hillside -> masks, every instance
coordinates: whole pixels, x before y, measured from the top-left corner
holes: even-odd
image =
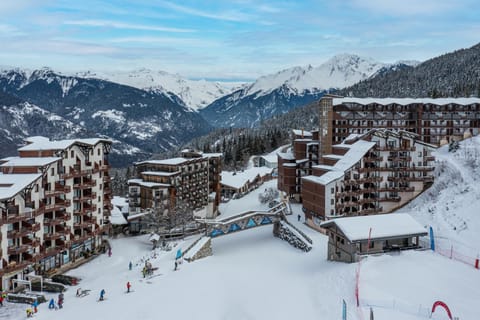
[[[468,97],[472,95],[480,96],[480,43],[467,49],[462,49],[433,58],[422,63],[414,67],[407,67],[399,69],[393,72],[382,73],[340,91],[340,95],[359,97],[410,97],[414,98],[425,97]]]
[[[386,64],[378,62],[372,59],[349,54],[341,54],[334,57],[317,67],[308,66],[304,67],[295,67],[283,70],[273,74],[261,77],[253,83],[219,99],[200,111],[200,113],[212,126],[225,128],[232,127],[244,127],[253,128],[273,116],[286,113],[296,108],[310,103],[317,100],[327,92],[345,87],[366,79],[379,72],[383,74],[393,70],[400,69],[408,63],[415,64],[417,62],[401,62],[393,64]]]
[[[123,166],[132,161],[143,159],[156,152],[166,151],[187,141],[196,136],[208,133],[211,128],[197,113],[186,107],[174,96],[173,98],[162,93],[149,92],[128,86],[97,79],[87,79],[62,75],[47,68],[33,71],[16,69],[0,71],[0,91],[4,91],[5,95],[12,96],[36,106],[45,111],[55,114],[58,118],[69,122],[94,136],[102,136],[111,138],[116,142],[113,146],[114,153],[125,154],[127,157],[112,157],[112,165]],[[55,131],[52,123],[45,121],[43,130]],[[0,105],[5,105],[8,101],[4,102],[0,100]],[[55,134],[49,134],[48,137],[53,138]]]

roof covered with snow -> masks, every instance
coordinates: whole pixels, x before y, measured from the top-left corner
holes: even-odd
[[[10,158],[5,158],[0,160],[0,162],[6,161],[0,165],[0,167],[21,167],[40,166],[44,166],[52,163],[62,159],[59,157],[8,157]]]
[[[162,187],[170,187],[170,184],[159,183],[153,182],[147,182],[141,179],[130,179],[129,181],[128,179],[128,184],[135,184],[149,188]]]
[[[312,137],[312,133],[310,131],[294,129],[292,131],[294,135],[299,136],[308,137]]]
[[[145,171],[140,173],[146,175],[161,176],[172,176],[181,173],[180,171],[169,172],[161,171]]]
[[[41,174],[0,174],[0,200],[5,200],[9,199],[13,197],[29,185],[41,177]]]
[[[222,171],[221,176],[221,184],[237,189],[238,189],[244,186],[248,183],[252,181],[259,175],[262,177],[272,173],[274,169],[266,167],[253,167],[243,171],[235,172]]]
[[[172,158],[160,160],[148,160],[136,163],[137,165],[144,164],[149,164],[168,165],[173,165],[171,166],[180,165],[186,163],[190,161],[198,159],[203,159],[201,158],[193,158],[175,157],[177,158]]]
[[[282,153],[283,152],[278,152],[277,155],[281,158],[285,160],[295,160],[294,154],[290,152]]]
[[[371,228],[371,234],[370,239],[375,240],[380,239],[400,237],[410,235],[426,235],[428,231],[408,214],[398,214],[392,213],[388,214],[366,216],[362,216],[339,218],[324,222],[319,226],[326,228],[336,225],[348,239],[353,242],[359,242],[368,240]]]
[[[129,223],[127,221],[118,207],[114,206],[112,210],[111,211],[110,221],[112,225],[125,225]]]
[[[403,105],[414,104],[430,104],[441,105],[456,104],[461,105],[480,104],[480,98],[439,98],[435,99],[429,98],[420,98],[416,99],[410,98],[333,98],[333,105],[337,105],[349,103],[355,103],[363,105],[374,104],[384,105],[395,104]]]
[[[344,172],[352,167],[359,161],[360,161],[367,152],[376,145],[376,143],[363,140],[359,140],[353,144],[343,144],[335,145],[345,148],[349,149],[344,156],[328,155],[328,157],[338,159],[336,163],[329,168],[325,166],[318,168],[325,169],[330,169],[331,171],[326,173],[319,177],[317,176],[307,176],[302,178],[316,183],[325,185],[331,182],[340,178],[344,175]]]
[[[85,144],[93,146],[101,142],[112,143],[112,141],[108,139],[93,138],[87,139],[76,139],[60,140],[56,140],[52,141],[45,137],[39,136],[29,137],[24,139],[28,144],[20,148],[19,147],[19,151],[24,151],[47,150],[63,150],[75,144]]]

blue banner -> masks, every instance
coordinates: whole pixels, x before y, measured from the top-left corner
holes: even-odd
[[[176,259],[180,259],[182,256],[182,254],[181,249],[178,249],[176,255]]]
[[[342,320],[347,320],[347,306],[345,300],[341,300],[343,301],[342,308]]]
[[[435,247],[434,236],[433,229],[430,225],[430,242],[431,250],[434,251],[435,251]]]

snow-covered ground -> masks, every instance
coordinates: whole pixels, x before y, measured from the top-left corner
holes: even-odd
[[[448,304],[454,316],[462,320],[479,319],[476,303],[480,297],[480,271],[470,266],[429,251],[409,251],[396,255],[370,256],[362,261],[359,285],[361,308],[355,308],[355,278],[358,265],[326,261],[327,237],[310,229],[296,219],[302,207],[295,203],[292,207],[294,213],[288,219],[314,240],[313,249],[307,253],[297,250],[285,242],[273,237],[271,225],[212,239],[213,256],[190,263],[184,262],[178,271],[173,271],[175,254],[178,248],[184,250],[197,238],[193,237],[176,243],[171,251],[152,251],[147,236],[111,239],[113,256],[103,255],[69,273],[83,278],[80,285],[83,289],[92,289],[91,294],[83,298],[75,298],[76,287],[70,287],[65,294],[64,309],[49,312],[46,304],[41,304],[35,318],[56,320],[105,319],[210,319],[214,320],[267,319],[341,319],[343,298],[347,304],[347,319],[368,319],[371,304],[376,319],[403,320],[426,319],[434,301],[441,300]],[[475,251],[480,245],[474,238],[480,234],[479,217],[473,209],[478,206],[477,167],[473,160],[463,161],[461,154],[449,154],[442,149],[437,153],[437,159],[447,161],[433,187],[405,209],[425,225],[432,225],[440,239],[449,239]],[[250,210],[266,210],[267,206],[259,204],[258,193],[277,183],[274,179],[243,198],[221,205],[222,218]],[[0,308],[0,319],[24,319],[26,305],[7,303],[6,307]],[[149,258],[159,275],[147,280],[142,277],[141,271],[145,258]],[[432,319],[447,319],[445,312],[439,308]],[[105,289],[107,301],[97,302],[100,289]],[[125,294],[127,280],[132,284],[133,293]],[[133,271],[127,270],[130,260],[134,263]],[[433,206],[437,208],[433,214],[427,210]],[[464,220],[467,227],[461,228]]]

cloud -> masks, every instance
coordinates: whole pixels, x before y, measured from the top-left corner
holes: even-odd
[[[142,30],[153,31],[171,32],[182,33],[197,32],[193,29],[176,28],[157,26],[151,25],[137,24],[133,24],[113,21],[107,20],[70,20],[65,22],[62,24],[69,25],[75,25],[87,27],[106,27],[118,29]]]
[[[160,1],[158,4],[166,8],[179,12],[195,16],[217,20],[223,20],[228,21],[241,22],[245,21],[252,20],[253,17],[247,14],[237,11],[232,11],[217,13],[213,13],[193,8],[176,4],[171,2],[165,1]]]
[[[456,0],[420,0],[422,1],[414,0],[350,0],[351,4],[355,7],[382,14],[386,14],[392,16],[402,16],[425,15],[432,15],[449,12],[451,10],[462,6],[460,2]]]
[[[13,26],[6,24],[0,24],[0,36],[7,37],[11,37],[25,35],[25,33],[21,31],[17,28]]]
[[[183,45],[188,46],[209,47],[218,46],[222,45],[219,42],[207,40],[200,38],[190,38],[168,37],[162,37],[140,36],[136,36],[132,37],[126,37],[112,38],[105,41],[112,43],[144,43],[149,44],[172,45]]]

